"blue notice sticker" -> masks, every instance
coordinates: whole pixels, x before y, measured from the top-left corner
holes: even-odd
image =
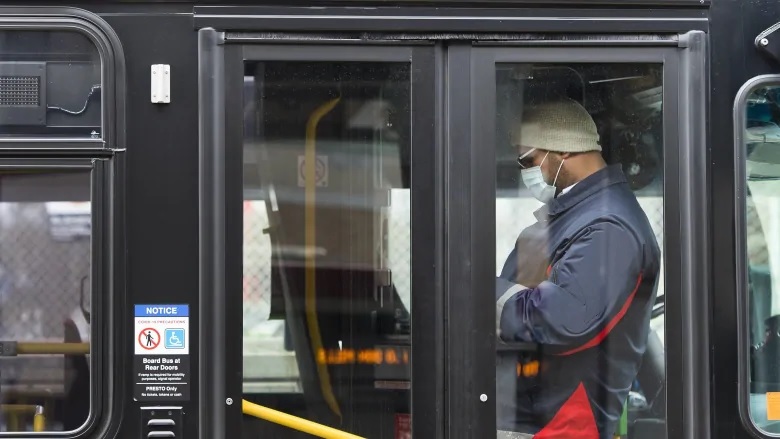
[[[159,304],[150,304],[148,305],[135,305],[135,317],[189,317],[189,305]]]

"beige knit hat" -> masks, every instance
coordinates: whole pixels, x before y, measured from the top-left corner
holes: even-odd
[[[522,120],[512,128],[511,137],[514,145],[528,147],[557,152],[574,152],[601,151],[597,129],[594,121],[585,108],[575,101],[568,99],[527,107],[523,111]]]

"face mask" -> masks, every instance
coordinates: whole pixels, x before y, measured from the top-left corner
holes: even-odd
[[[541,168],[541,164],[543,164],[550,152],[548,152],[539,166],[521,170],[521,176],[524,183],[534,197],[543,203],[547,204],[554,199],[556,190],[555,185],[554,187],[563,164],[564,159],[561,162],[552,185],[549,185],[545,182]],[[532,151],[527,152],[526,155]]]

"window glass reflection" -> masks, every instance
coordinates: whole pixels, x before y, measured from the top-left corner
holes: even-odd
[[[90,309],[91,229],[90,172],[46,171],[0,171],[0,339],[17,343],[17,355],[0,356],[0,429],[11,432],[52,431],[68,431],[78,429],[86,422],[90,409],[91,382],[88,355]],[[75,343],[76,353],[63,355],[63,342]]]
[[[410,68],[406,63],[308,62],[255,62],[246,64],[244,85],[245,125],[243,152],[244,194],[244,330],[243,335],[244,397],[254,402],[367,437],[399,437],[410,432],[410,263],[411,259],[410,164]],[[294,431],[265,422],[247,421],[254,424],[245,430],[253,437],[263,433],[277,437],[298,437]]]
[[[662,68],[658,65],[626,64],[504,64],[497,66],[497,194],[496,212],[497,414],[498,438],[530,437],[539,433],[565,437],[665,437],[663,286]]]
[[[747,187],[746,210],[747,265],[749,288],[750,359],[750,415],[753,421],[760,429],[770,433],[780,433],[780,414],[776,413],[777,404],[772,400],[772,394],[780,391],[780,324],[780,247],[776,244],[780,238],[780,150],[780,115],[777,105],[780,87],[773,86],[757,89],[749,95],[744,113],[746,123],[744,135],[745,142]]]

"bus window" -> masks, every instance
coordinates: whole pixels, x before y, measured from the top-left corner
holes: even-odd
[[[89,170],[7,170],[0,170],[0,340],[11,342],[16,347],[0,355],[0,429],[9,432],[51,431],[74,431],[86,423],[89,414],[91,389],[89,358],[90,283],[92,238],[91,227],[91,176]]]
[[[658,64],[551,63],[545,64],[497,64],[496,298],[497,302],[497,437],[502,438],[545,431],[552,436],[586,436],[655,437],[665,437],[665,387],[663,244],[663,185],[662,66]],[[577,407],[592,407],[578,413]]]
[[[410,231],[410,69],[408,63],[248,61],[245,68],[243,170],[244,215],[243,266],[244,273],[243,384],[244,398],[294,415],[367,437],[391,436],[410,414]],[[255,436],[261,432],[278,437],[298,437],[294,431],[261,422],[244,429]]]
[[[780,319],[780,247],[777,243],[780,239],[780,125],[780,108],[778,104],[780,97],[780,86],[764,86],[754,89],[748,96],[740,110],[744,124],[737,124],[742,130],[743,145],[739,145],[746,160],[745,169],[746,198],[744,223],[745,251],[744,259],[747,271],[748,301],[749,372],[750,376],[749,412],[752,421],[759,429],[769,433],[780,433],[780,416],[777,412],[778,403],[771,398],[780,391]]]
[[[15,140],[49,138],[102,139],[102,98],[101,61],[97,48],[85,34],[71,31],[4,30],[0,34],[0,140]]]

